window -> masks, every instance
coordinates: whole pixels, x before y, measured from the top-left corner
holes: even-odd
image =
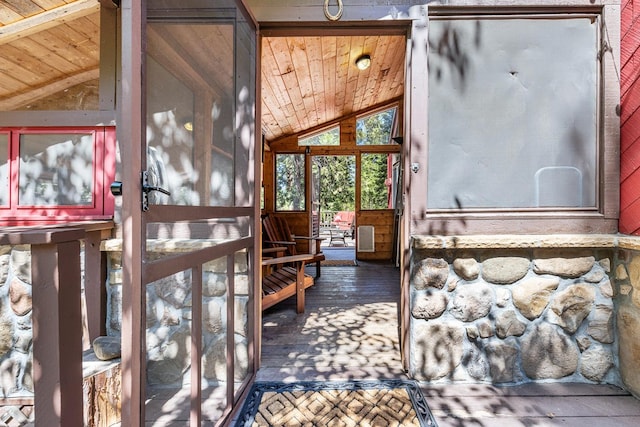
[[[397,185],[399,165],[399,155],[387,153],[363,153],[361,159],[361,209],[366,210],[391,209],[395,208],[395,198],[397,191]]]
[[[299,138],[298,143],[299,146],[336,146],[340,145],[340,127],[336,126],[329,129]]]
[[[305,211],[305,154],[277,154],[276,157],[276,210],[281,211]]]
[[[391,137],[395,128],[395,120],[397,107],[393,107],[385,110],[376,112],[356,119],[356,145],[387,145],[393,143]]]
[[[429,126],[427,208],[431,210],[533,209],[560,210],[596,210],[598,206],[598,84],[599,74],[598,29],[599,21],[592,16],[573,17],[565,16],[561,19],[544,17],[433,19],[429,28]],[[456,39],[456,46],[446,44]]]
[[[72,220],[111,219],[114,209],[113,198],[108,190],[114,178],[115,164],[115,128],[100,128],[10,129],[0,133],[0,182],[5,190],[0,196],[0,224],[11,225],[44,222],[68,222]]]

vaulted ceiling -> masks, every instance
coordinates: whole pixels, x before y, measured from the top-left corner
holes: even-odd
[[[404,92],[405,37],[401,35],[346,35],[323,35],[320,30],[317,36],[302,36],[292,37],[272,36],[264,37],[262,43],[262,129],[267,139],[272,140],[319,126],[336,119],[399,98]],[[98,96],[87,96],[89,92],[98,90],[100,58],[100,0],[3,0],[0,4],[0,111],[39,109],[49,109],[49,103],[64,97],[72,104],[71,109],[97,109],[98,105],[86,104],[97,100]],[[361,72],[355,65],[355,60],[364,53],[371,56],[371,67]]]

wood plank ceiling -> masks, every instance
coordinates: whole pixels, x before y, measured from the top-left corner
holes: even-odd
[[[271,141],[283,136],[299,133],[351,114],[402,96],[404,89],[405,37],[400,35],[367,35],[341,36],[264,37],[262,43],[262,126],[266,138]],[[99,75],[100,44],[99,35],[99,0],[1,0],[0,5],[0,111],[48,108],[43,99],[58,100],[74,86],[86,87],[97,86]],[[371,56],[371,67],[361,72],[355,65],[355,60],[363,53]],[[71,105],[68,109],[97,109],[98,105]],[[209,57],[214,68],[217,61]]]
[[[391,100],[404,94],[405,37],[397,35],[373,36],[344,36],[264,37],[262,43],[262,126],[266,139],[272,141],[280,137],[302,132],[339,118]],[[364,53],[371,56],[371,67],[361,72],[355,65],[356,59]]]

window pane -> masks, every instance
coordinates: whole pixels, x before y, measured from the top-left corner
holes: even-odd
[[[9,206],[9,168],[8,155],[9,139],[8,134],[0,134],[0,206]]]
[[[93,206],[93,181],[94,139],[92,134],[24,134],[20,136],[19,153],[20,162],[19,187],[19,206]]]
[[[356,141],[357,145],[383,145],[392,143],[391,137],[394,126],[396,107],[384,111],[372,114],[368,116],[357,119],[356,124]]]
[[[362,155],[361,180],[361,206],[362,210],[390,209],[394,208],[395,204],[396,184],[397,180],[396,173],[398,169],[397,158],[398,156],[394,154],[371,154],[367,153]]]
[[[331,129],[309,136],[302,138],[298,139],[298,146],[336,146],[340,145],[340,127],[338,126]]]
[[[597,29],[598,21],[587,18],[565,19],[482,19],[436,20],[430,23],[429,89],[428,207],[433,209],[478,208],[595,207],[597,190]],[[448,46],[446,42],[456,40],[456,46]]]
[[[276,157],[276,210],[281,211],[305,211],[305,158],[304,154],[278,154]]]

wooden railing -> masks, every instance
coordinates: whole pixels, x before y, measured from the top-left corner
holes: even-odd
[[[82,371],[83,345],[104,333],[104,318],[105,308],[102,286],[105,269],[99,241],[113,229],[113,222],[94,223],[72,224],[61,226],[15,227],[0,228],[0,245],[30,245],[31,250],[32,314],[35,422],[35,426],[83,426],[83,375]],[[85,241],[85,290],[89,335],[83,344],[81,297],[81,241]]]

